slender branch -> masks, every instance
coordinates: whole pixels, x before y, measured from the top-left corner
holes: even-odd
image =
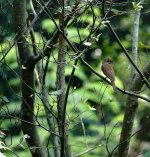
[[[92,72],[101,79],[110,85],[111,85],[111,82],[109,81],[104,77],[97,72],[85,61],[81,58],[80,57],[80,61]],[[125,94],[139,98],[144,100],[148,102],[150,102],[150,99],[149,99],[146,97],[140,95],[134,92],[123,90],[117,87],[116,87],[118,91],[119,91]]]
[[[57,29],[57,31],[56,31],[51,39],[47,41],[46,46],[46,47],[43,52],[44,53],[42,53],[39,55],[34,57],[34,64],[35,64],[46,56],[49,56],[51,53],[51,51],[53,47],[54,43],[56,43],[57,40],[59,36],[59,34],[63,33],[62,32],[59,27],[56,23],[55,20],[49,11],[48,9],[47,15],[48,14],[54,23]],[[66,26],[72,17],[75,13],[75,11],[77,8],[79,4],[80,3],[76,3],[73,9],[72,8],[72,13],[64,19],[64,27]],[[46,8],[45,4],[43,4],[44,8]]]
[[[85,61],[81,58],[81,57],[80,55],[79,59],[84,65],[88,67],[88,69],[98,76],[100,78],[106,82],[110,85],[111,85],[111,82],[110,82],[104,77],[97,72]],[[140,95],[136,93],[124,90],[121,89],[117,87],[117,91],[118,90],[123,93],[129,95],[140,98],[148,102],[150,102],[150,99],[147,98]],[[68,44],[75,54],[79,55],[80,54],[76,49],[71,43],[65,35],[63,33],[63,36],[67,42]]]
[[[141,76],[142,80],[146,85],[150,90],[150,84],[143,74],[136,65],[129,55],[127,51],[123,45],[122,44],[118,36],[112,27],[110,23],[106,23],[107,26],[113,35],[117,42],[120,47],[130,62],[135,69],[139,74]],[[102,3],[102,11],[104,20],[106,20],[107,19],[105,15],[105,0],[103,0]]]
[[[53,132],[46,128],[42,125],[39,123],[37,124],[24,120],[17,117],[15,117],[7,113],[7,115],[3,114],[1,114],[2,117],[11,118],[13,118],[14,119],[25,123],[31,125],[42,128],[43,129],[46,131],[59,137],[62,137],[60,135],[55,133],[56,132]]]
[[[34,8],[32,0],[29,0],[30,6],[32,11],[35,17],[36,15],[37,17],[37,14]]]
[[[33,50],[34,55],[37,56],[38,55],[36,42],[34,34],[33,26],[32,28],[31,23],[29,19],[27,19],[27,27],[29,28],[30,27],[29,31],[31,38]]]
[[[135,64],[132,60],[127,51],[122,44],[120,40],[115,32],[109,23],[106,24],[114,36],[117,42],[122,49],[124,53],[127,57],[133,66],[139,74],[141,76],[142,80],[142,82],[143,80],[149,89],[150,89],[150,85],[148,81],[143,74]]]
[[[51,0],[47,1],[49,2],[46,2],[44,6],[40,8],[42,9],[39,11],[31,22],[31,26],[33,26],[35,22],[36,22],[39,17],[43,12],[48,5],[50,4]]]
[[[81,157],[81,156],[86,154],[104,145],[100,144],[87,150],[74,156],[75,157]]]
[[[62,131],[61,146],[61,154],[62,156],[60,157],[63,157],[64,152],[65,148],[65,138],[64,140],[65,134],[65,120],[66,114],[67,102],[69,94],[71,83],[75,72],[75,68],[78,62],[78,59],[76,59],[71,73],[68,84],[65,96],[64,106],[63,111],[63,116],[62,125],[63,123],[62,127]]]
[[[112,151],[111,152],[111,157],[112,157],[115,151],[119,146],[120,148],[120,145],[122,145],[129,140],[134,136],[143,130],[140,130],[142,129],[139,130],[135,132],[129,137],[125,140],[121,142],[117,145],[116,145]],[[120,156],[119,155],[119,157],[120,157]]]
[[[58,145],[58,137],[56,135],[56,127],[58,126],[55,126],[56,120],[57,119],[55,115],[52,110],[51,105],[49,102],[48,97],[47,91],[45,85],[44,87],[43,73],[42,66],[38,61],[38,64],[36,64],[37,79],[39,86],[41,90],[41,96],[40,98],[43,103],[45,111],[48,124],[50,132],[54,132],[55,134],[52,133],[51,135],[53,148],[55,157],[59,157],[61,155],[59,155],[60,153]],[[37,46],[35,40],[34,31],[32,27],[31,26],[30,32],[32,43],[33,48],[33,52],[35,56],[38,54],[37,50]],[[28,19],[28,26],[30,25],[30,21]],[[49,156],[49,151],[47,148],[48,154]],[[37,123],[39,124],[38,121]]]
[[[7,51],[7,53],[6,51],[4,55],[2,52],[3,56],[0,60],[1,63],[6,57],[15,44],[15,41],[14,41]]]
[[[86,62],[81,58],[81,55],[79,58],[79,59],[84,65],[88,67],[88,69],[98,76],[100,78],[106,82],[110,85],[111,85],[111,82],[110,82],[104,77],[97,72]],[[148,102],[150,102],[150,99],[149,99],[138,94],[137,93],[124,90],[121,89],[117,87],[117,91],[118,90],[123,93],[129,95],[140,98]],[[80,55],[80,53],[76,50],[76,49],[68,39],[65,35],[64,33],[63,36],[66,41],[75,54]],[[143,73],[142,75],[144,76]]]

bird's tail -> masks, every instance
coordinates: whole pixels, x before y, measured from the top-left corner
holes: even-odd
[[[117,91],[117,89],[115,85],[115,81],[112,81],[111,84],[114,91]]]

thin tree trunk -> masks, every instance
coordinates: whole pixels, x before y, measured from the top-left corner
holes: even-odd
[[[52,113],[53,111],[51,110],[51,106],[48,99],[48,95],[45,87],[43,83],[43,72],[41,67],[38,62],[37,68],[39,76],[39,81],[41,82],[39,82],[41,90],[42,98],[42,100],[44,104],[45,111],[48,124],[50,132],[52,132],[56,133],[57,129],[56,131],[57,126],[56,124],[56,120]],[[60,157],[60,153],[58,139],[57,135],[52,133],[51,135],[52,139],[52,143],[54,152],[54,157]]]
[[[58,120],[59,130],[60,136],[62,133],[62,129],[61,129],[63,124],[62,123],[63,112],[65,96],[65,69],[66,59],[66,55],[64,50],[65,44],[65,42],[62,35],[60,35],[59,38],[59,52],[58,56],[57,71],[57,77],[56,84],[57,90],[61,90],[63,92],[58,96],[57,101],[58,116]]]
[[[127,99],[126,103],[126,107],[124,116],[123,125],[121,133],[119,145],[118,152],[118,157],[127,157],[128,155],[128,151],[132,133],[132,131],[134,120],[135,115],[137,107],[138,107],[138,98],[132,96],[128,96]],[[139,92],[144,84],[144,83],[143,79],[138,75],[140,74],[136,74],[130,85],[130,86],[129,90],[132,91],[139,93]],[[142,71],[142,72],[146,79],[148,79],[150,77],[149,72],[150,74],[150,62]]]
[[[63,121],[64,112],[65,94],[65,74],[66,56],[66,50],[65,41],[62,33],[61,35],[60,33],[59,38],[59,50],[58,57],[57,74],[57,79],[56,84],[57,90],[61,90],[62,92],[62,94],[57,97],[57,102],[58,116],[58,120],[59,134],[64,137],[61,137],[61,140],[64,140],[64,145],[62,146],[61,144],[61,151],[62,151],[64,148],[65,152],[61,152],[61,156],[62,157],[66,156],[67,157],[72,157],[69,142],[69,136],[67,132],[68,124],[67,126],[68,120]],[[59,1],[62,9],[62,12],[60,13],[59,20],[59,24],[61,29],[64,34],[65,32],[65,22],[64,24],[65,16],[65,6],[66,0],[61,0]],[[63,131],[63,125],[64,125],[65,129]]]
[[[39,86],[41,90],[41,95],[42,95],[41,99],[44,105],[46,116],[50,132],[52,133],[51,135],[52,139],[52,143],[54,152],[54,157],[59,157],[60,155],[58,140],[58,138],[56,134],[57,130],[56,120],[53,114],[52,113],[53,111],[51,109],[51,104],[49,102],[48,97],[48,93],[47,95],[48,91],[46,90],[45,83],[45,77],[47,72],[47,68],[43,72],[42,67],[42,66],[39,61],[36,66],[35,73],[36,71],[37,80],[39,84]],[[33,50],[35,56],[39,55],[38,54],[37,46],[35,40],[34,31],[32,27],[32,26],[30,26],[30,21],[28,21],[28,27],[30,27],[31,27],[30,31],[30,35],[32,40]]]
[[[135,64],[136,65],[137,65],[138,57],[138,41],[139,29],[139,25],[141,10],[135,10],[134,17],[133,27],[132,42],[132,57],[133,61]],[[131,70],[133,77],[137,72],[133,66],[131,66]],[[143,4],[144,0],[141,0],[141,4]]]
[[[120,145],[118,151],[118,156],[121,157],[127,157],[128,153],[129,145],[130,141],[130,137],[132,133],[132,129],[133,127],[136,110],[138,106],[138,99],[132,96],[128,96],[127,99],[126,103],[126,107],[124,116],[123,125],[120,138]],[[132,41],[132,58],[135,65],[137,66],[138,54],[138,44],[139,26],[140,14],[140,10],[135,10],[134,16]],[[134,78],[136,75],[136,77],[138,76],[137,72],[133,66],[131,66],[131,74],[132,79],[129,84],[129,91],[131,91],[139,93],[143,85],[138,81],[141,80],[141,82],[143,82],[141,79]],[[144,0],[141,2],[143,3]]]
[[[23,133],[28,135],[29,137],[30,138],[26,138],[26,140],[30,149],[30,151],[33,157],[47,157],[46,151],[42,148],[42,145],[39,138],[35,124],[34,109],[34,99],[35,95],[34,90],[34,66],[32,58],[32,53],[30,49],[29,44],[27,40],[27,33],[26,35],[27,29],[27,23],[26,18],[27,20],[26,5],[26,0],[14,0],[14,22],[16,34],[18,36],[16,36],[19,54],[20,62],[21,75],[22,87],[22,101],[21,112],[22,118],[21,116],[22,123],[22,127]]]
[[[51,113],[48,111],[51,111],[52,112],[50,108],[50,104],[49,103],[46,89],[44,88],[42,92],[42,97],[44,104],[45,102],[44,106],[46,114],[47,120],[49,127],[50,131],[56,133],[57,130],[56,129],[57,127],[55,119]],[[56,135],[52,133],[52,142],[54,153],[54,157],[60,157],[60,153],[58,139],[57,135]]]

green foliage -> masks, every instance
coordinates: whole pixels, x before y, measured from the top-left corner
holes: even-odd
[[[78,62],[73,80],[71,84],[71,89],[69,95],[67,107],[67,115],[70,121],[69,126],[70,144],[74,155],[82,153],[88,150],[90,151],[81,156],[84,157],[108,156],[105,145],[106,143],[106,139],[110,134],[110,138],[108,144],[109,149],[112,150],[118,144],[124,112],[124,106],[126,99],[125,95],[118,93],[120,92],[114,93],[112,87],[105,83],[99,78],[93,74],[80,62]],[[102,74],[100,68],[102,59],[110,55],[114,61],[114,66],[116,78],[116,85],[122,89],[127,88],[127,85],[130,81],[130,72],[131,66],[129,62],[114,39],[105,26],[105,21],[102,22],[100,9],[96,6],[92,7],[96,17],[94,28],[98,26],[97,30],[93,36],[92,41],[86,41],[92,44],[88,47],[85,43],[80,45],[80,40],[79,35],[83,41],[90,33],[93,21],[92,11],[89,9],[83,13],[81,17],[77,19],[77,23],[68,24],[67,33],[67,37],[71,43],[82,51],[82,48],[87,46],[87,52],[82,56],[96,71]],[[1,106],[0,108],[1,114],[0,127],[5,129],[12,130],[5,139],[7,145],[12,145],[8,147],[4,145],[0,146],[0,151],[4,149],[4,153],[0,152],[0,156],[4,156],[11,157],[15,156],[12,152],[12,150],[22,157],[30,156],[24,137],[21,131],[19,118],[21,114],[21,95],[20,91],[21,85],[20,74],[18,66],[17,48],[13,46],[5,58],[0,64],[0,85],[0,102]],[[123,45],[128,49],[130,54],[132,44],[132,35],[133,15],[129,12],[129,14],[123,14],[124,9],[113,6],[109,13],[110,18],[110,22],[120,38]],[[57,53],[58,53],[57,44],[56,44],[51,56],[49,63],[48,72],[46,76],[46,86],[49,96],[48,97],[55,115],[57,115],[57,96],[62,92],[56,89]],[[149,43],[150,43],[149,32],[150,28],[148,23],[144,18],[141,19],[140,34],[139,51],[140,49],[138,63],[141,70],[149,60],[148,52],[150,48]],[[37,118],[41,125],[48,129],[45,112],[43,104],[39,98],[40,94],[35,98],[35,114],[38,113]],[[10,11],[7,18],[10,19],[11,30],[9,28],[7,40],[1,40],[0,53],[0,60],[10,47],[10,43],[13,41],[12,20],[11,16],[12,12]],[[66,43],[67,62],[65,71],[66,79],[66,89],[67,87],[69,78],[73,67],[74,61],[73,56],[75,55]],[[48,34],[48,40],[51,38],[56,29],[55,24],[48,18],[40,17],[42,30]],[[47,39],[46,35],[41,34],[41,30],[38,26],[34,35],[38,48],[38,52],[42,53]],[[43,128],[38,129],[40,137],[44,142],[48,140],[49,134]],[[139,99],[140,107],[140,112],[145,113],[144,107],[150,105]],[[141,4],[133,4],[132,12],[133,8],[136,11],[141,9]],[[5,30],[5,25],[4,20],[0,30]],[[57,15],[53,15],[57,24],[59,23]],[[144,153],[144,157],[148,157],[150,153],[148,151]],[[44,67],[46,63],[46,58],[41,63]],[[36,80],[36,89],[39,93],[39,88]],[[96,52],[97,48],[100,51],[97,57]],[[126,11],[130,11],[130,7],[126,7]],[[144,95],[147,96],[147,91],[144,91]],[[31,37],[27,40],[31,43]],[[4,5],[7,1],[2,1]],[[149,107],[145,110],[149,111]],[[12,115],[11,119],[8,115]],[[10,143],[12,137],[13,142]],[[6,12],[6,7],[3,12]],[[138,124],[138,117],[136,121]],[[7,116],[6,112],[9,113]],[[49,145],[51,148],[51,143]]]
[[[68,28],[67,33],[68,31],[68,37],[72,42],[79,43],[80,41],[79,36],[78,38],[78,33],[76,28],[72,27],[73,28]],[[88,33],[90,33],[88,29],[82,28],[80,29],[79,30],[79,31],[80,36],[81,34],[82,40],[90,34]]]
[[[53,33],[56,28],[56,27],[53,21],[48,19],[44,19],[42,22],[42,28],[44,29],[49,33]],[[58,20],[56,20],[56,24],[58,25]]]

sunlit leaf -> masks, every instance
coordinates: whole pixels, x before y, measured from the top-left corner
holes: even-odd
[[[90,43],[92,42],[84,42],[84,45],[89,46],[93,45]]]
[[[95,111],[96,109],[94,107],[88,106],[90,110],[91,110]]]

